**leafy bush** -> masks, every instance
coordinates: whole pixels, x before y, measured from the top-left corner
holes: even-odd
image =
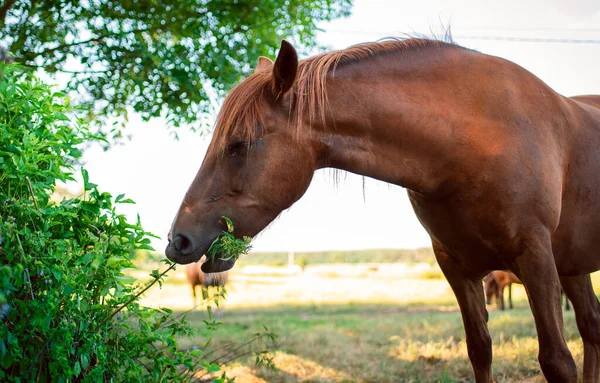
[[[63,94],[53,92],[33,76],[16,66],[2,65],[0,71],[0,381],[26,382],[33,381],[79,382],[122,381],[131,382],[190,381],[198,371],[213,373],[219,370],[219,365],[202,361],[202,350],[180,351],[175,337],[190,335],[191,331],[184,316],[176,316],[168,309],[154,309],[140,306],[137,297],[150,286],[141,287],[123,270],[133,267],[130,255],[136,250],[151,250],[149,235],[138,222],[132,223],[116,211],[115,205],[133,202],[122,195],[114,197],[97,189],[83,169],[84,192],[82,196],[55,202],[50,198],[57,180],[64,181],[72,180],[75,167],[81,155],[80,144],[97,138],[91,135],[84,120],[69,116],[76,115]],[[155,269],[151,274],[159,284],[164,274]],[[228,379],[223,374],[218,382]]]
[[[305,256],[300,256],[299,258],[298,256],[298,260],[297,264],[302,268],[303,271],[306,268],[309,263],[308,258]]]

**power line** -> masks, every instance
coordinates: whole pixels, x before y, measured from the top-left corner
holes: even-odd
[[[513,32],[517,31],[522,32],[581,32],[598,33],[600,32],[600,28],[583,27],[579,28],[567,28],[545,27],[513,27],[491,26],[473,26],[469,27],[461,27],[460,30],[471,31],[488,31]]]
[[[457,39],[474,40],[503,41],[518,42],[541,43],[550,43],[573,44],[600,44],[600,39],[580,39],[558,38],[544,38],[522,37],[491,36],[463,35],[453,35],[453,38]]]
[[[466,40],[503,41],[516,42],[539,43],[549,43],[572,44],[600,44],[600,39],[588,39],[566,38],[554,38],[532,37],[514,37],[510,36],[484,35],[467,35],[453,34],[453,38],[457,40],[463,39]],[[393,36],[398,34],[398,32],[384,32],[368,31],[346,30],[340,30],[330,29],[325,32],[329,32],[347,34],[374,35],[383,37],[386,36]],[[565,29],[561,31],[574,31],[576,30]],[[596,31],[591,29],[588,31]]]

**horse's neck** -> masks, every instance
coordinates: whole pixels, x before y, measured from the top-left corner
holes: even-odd
[[[331,114],[328,126],[321,134],[327,150],[323,166],[338,168],[402,186],[421,193],[434,193],[445,180],[450,153],[449,141],[456,123],[456,112],[450,109],[457,103],[444,101],[449,97],[453,97],[450,83],[440,67],[419,59],[408,62],[405,67],[396,68],[382,59],[375,59],[361,71],[360,64],[338,70],[329,82],[328,89]]]

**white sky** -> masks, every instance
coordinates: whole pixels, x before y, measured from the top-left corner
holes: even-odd
[[[355,0],[352,17],[321,25],[324,30],[319,37],[320,43],[339,50],[353,44],[409,32],[429,33],[431,28],[438,30],[450,20],[455,41],[466,47],[506,58],[526,68],[564,95],[587,94],[600,94],[600,44],[549,43],[483,40],[464,37],[471,36],[600,40],[600,0],[525,0],[517,1],[463,0],[459,1],[437,0],[422,1]],[[330,171],[318,171],[306,195],[254,240],[254,251],[287,251],[336,250],[379,248],[413,248],[431,245],[428,236],[417,220],[402,188],[367,179],[366,186],[366,200],[363,200],[362,179],[349,173],[335,188]],[[124,193],[138,204],[122,209],[133,217],[139,212],[145,228],[164,239],[153,241],[157,251],[163,251],[166,244],[166,235],[183,196],[199,168],[209,141],[184,129],[179,129],[180,141],[175,141],[160,118],[144,124],[137,116],[132,116],[127,130],[134,137],[125,145],[116,147],[107,152],[92,147],[85,155],[91,181],[115,195]]]

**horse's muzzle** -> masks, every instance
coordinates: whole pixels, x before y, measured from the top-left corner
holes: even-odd
[[[199,241],[195,240],[193,236],[183,232],[177,232],[169,235],[169,242],[165,250],[165,254],[168,259],[178,264],[186,264],[198,262],[207,251],[218,234],[206,237],[212,240]],[[234,266],[236,259],[223,260],[221,254],[216,254],[213,259],[208,259],[201,267],[202,271],[206,273],[210,273],[226,271],[230,269]]]
[[[201,249],[192,235],[182,232],[176,233],[169,233],[169,242],[165,250],[165,254],[169,260],[179,264],[186,264],[199,261],[206,249]]]

